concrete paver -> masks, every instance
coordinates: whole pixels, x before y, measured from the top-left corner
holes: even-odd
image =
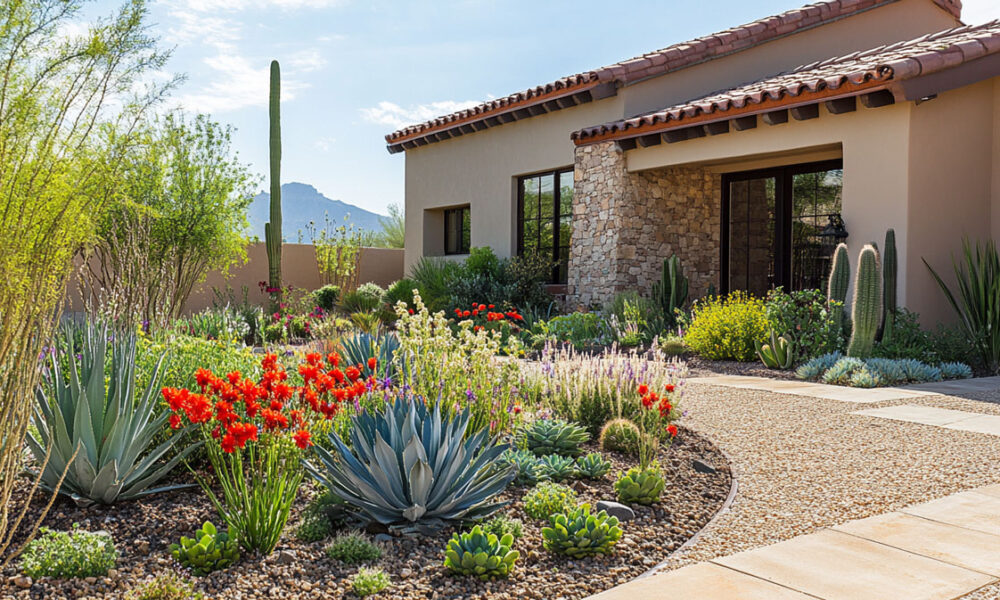
[[[933,501],[904,508],[901,512],[940,522],[1000,536],[1000,496],[974,491],[970,491],[952,495]]]
[[[809,596],[725,567],[710,563],[698,563],[684,567],[665,575],[656,575],[635,580],[626,585],[612,588],[594,596],[589,600],[703,600],[729,599],[750,600],[814,600]]]

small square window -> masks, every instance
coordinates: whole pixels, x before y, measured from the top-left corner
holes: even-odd
[[[444,246],[446,255],[461,254],[469,254],[471,245],[471,233],[470,206],[444,210],[445,219]]]

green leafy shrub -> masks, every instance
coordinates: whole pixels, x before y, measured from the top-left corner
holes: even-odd
[[[598,345],[611,342],[613,333],[608,325],[599,314],[592,312],[575,312],[555,317],[544,323],[539,325],[546,336],[561,342],[570,342],[576,349],[582,349],[592,345]]]
[[[361,567],[351,580],[351,589],[354,594],[363,598],[380,592],[391,586],[391,582],[388,575],[381,568],[373,568]]]
[[[610,462],[606,460],[598,453],[590,453],[585,456],[578,458],[576,466],[577,472],[580,476],[593,480],[600,479],[610,471],[612,466]]]
[[[935,355],[930,334],[921,327],[918,314],[904,309],[898,309],[894,314],[891,339],[883,339],[875,344],[872,356],[890,359],[915,359],[927,362],[934,362]]]
[[[301,541],[309,543],[319,541],[329,536],[334,529],[335,523],[341,521],[334,515],[341,512],[345,503],[331,493],[327,492],[318,496],[312,500],[303,513],[302,519],[295,532],[295,537]]]
[[[385,300],[389,305],[394,306],[399,302],[403,302],[410,308],[414,307],[413,296],[413,290],[418,288],[417,282],[411,279],[405,277],[394,282],[386,289]]]
[[[610,554],[623,533],[617,518],[609,515],[604,510],[592,515],[587,503],[563,513],[550,515],[550,526],[542,528],[543,545],[546,550],[575,558],[600,554]]]
[[[615,419],[607,422],[601,430],[599,441],[602,450],[619,452],[632,456],[638,455],[641,434],[636,424],[627,419]]]
[[[431,312],[444,311],[451,307],[451,292],[450,288],[452,280],[457,277],[462,268],[461,264],[451,261],[436,257],[421,257],[411,269],[410,278],[417,284],[417,288],[423,301]]]
[[[491,277],[496,277],[500,269],[500,260],[496,255],[491,247],[487,246],[483,247],[472,247],[468,256],[464,262],[464,267],[467,274],[474,275],[479,275]]]
[[[613,486],[620,502],[648,505],[658,501],[665,486],[665,482],[661,471],[658,465],[654,463],[647,468],[633,467],[619,477]]]
[[[576,424],[559,419],[539,419],[524,428],[522,433],[527,449],[531,451],[538,456],[557,454],[565,456],[577,456],[581,451],[581,445],[589,440],[590,436],[586,429]]]
[[[133,589],[128,596],[129,600],[201,600],[205,595],[195,591],[190,582],[171,572],[166,572],[157,576],[152,580]]]
[[[230,566],[240,559],[240,549],[238,543],[235,539],[231,539],[226,531],[218,531],[212,523],[206,521],[196,533],[193,539],[182,536],[179,544],[171,544],[169,548],[171,555],[185,567],[190,568],[195,575],[203,576],[213,572]]]
[[[766,340],[770,329],[765,303],[742,292],[737,291],[724,298],[714,297],[704,298],[695,303],[684,339],[686,344],[692,351],[705,358],[712,360],[733,360],[745,362],[757,360],[756,345]]]
[[[787,293],[779,288],[770,291],[765,302],[765,313],[771,327],[778,336],[783,336],[789,339],[796,355],[796,360],[812,358],[838,349],[842,342],[841,326],[835,315],[837,311],[842,311],[842,305],[836,301],[828,302],[825,294],[819,290],[803,290]]]
[[[272,323],[265,326],[264,331],[264,338],[266,342],[272,342],[270,343],[280,342],[284,339],[286,331],[283,325],[279,323]]]
[[[312,299],[317,306],[327,312],[332,312],[336,307],[341,291],[338,285],[328,284],[317,289],[312,292]]]
[[[365,284],[355,290],[342,293],[340,308],[345,314],[362,313],[368,313],[373,312],[379,309],[383,303],[384,290],[375,284]]]
[[[509,534],[516,540],[523,536],[523,523],[520,519],[512,518],[505,514],[499,514],[482,523],[482,529],[484,533],[493,534],[500,538]]]
[[[543,470],[540,464],[538,457],[528,450],[510,449],[505,452],[503,459],[513,466],[516,472],[514,482],[520,485],[529,485],[533,486],[539,481],[547,479],[547,475]]]
[[[575,462],[571,457],[555,454],[551,454],[538,459],[538,464],[541,472],[545,479],[556,482],[562,482],[574,478],[576,474],[576,467]]]
[[[91,532],[79,529],[79,524],[74,524],[70,532],[53,531],[43,526],[40,530],[40,535],[26,546],[21,556],[21,568],[26,575],[35,579],[42,577],[67,578],[81,578],[106,575],[108,570],[115,567],[118,556],[118,552],[110,535],[105,532]]]
[[[382,557],[383,552],[381,547],[359,532],[348,532],[335,537],[326,550],[327,555],[331,558],[347,564],[357,564],[376,561]]]
[[[553,514],[565,512],[575,506],[577,499],[576,492],[567,486],[549,482],[541,482],[524,496],[524,509],[527,515],[536,519],[546,519]]]
[[[515,538],[509,533],[499,537],[493,533],[485,533],[478,524],[471,531],[453,535],[446,547],[444,566],[454,573],[461,575],[474,576],[484,580],[509,577],[520,552],[511,549]]]

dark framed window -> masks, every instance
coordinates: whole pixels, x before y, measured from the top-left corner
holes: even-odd
[[[572,228],[573,172],[572,168],[518,177],[517,224],[518,241],[517,246],[518,254],[536,253],[551,258],[554,264],[549,283],[563,284],[567,282],[567,269]]]
[[[444,238],[445,255],[462,254],[469,254],[471,245],[471,233],[470,206],[444,210],[445,223]]]
[[[761,297],[774,287],[796,290],[821,288],[827,274],[832,246],[823,243],[819,234],[827,224],[829,216],[841,214],[843,164],[841,159],[728,174],[722,176],[722,201],[721,288],[723,292],[742,290]]]

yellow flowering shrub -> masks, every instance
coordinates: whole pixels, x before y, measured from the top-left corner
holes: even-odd
[[[723,360],[752,361],[757,360],[756,343],[765,341],[769,333],[769,326],[764,301],[742,292],[733,292],[727,297],[711,297],[698,301],[692,308],[690,323],[684,337],[685,344],[695,353],[705,358],[713,360]]]

